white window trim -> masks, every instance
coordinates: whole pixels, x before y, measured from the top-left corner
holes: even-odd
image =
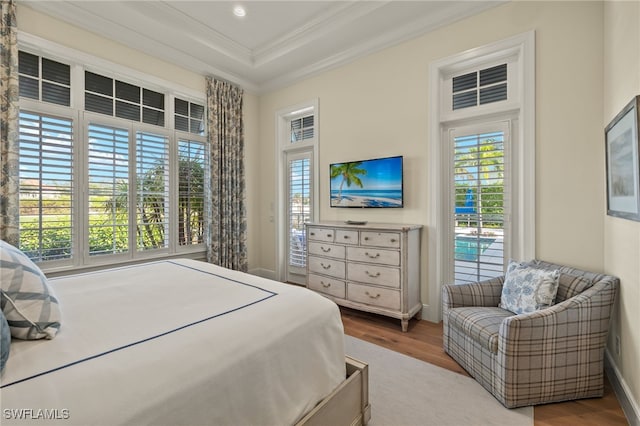
[[[429,176],[429,188],[427,220],[428,250],[429,255],[427,265],[428,304],[423,304],[423,318],[437,323],[442,319],[441,294],[447,257],[444,242],[450,219],[447,213],[448,203],[443,202],[448,195],[445,167],[442,163],[443,151],[448,135],[442,133],[445,126],[450,127],[457,122],[465,122],[480,113],[485,117],[512,112],[516,117],[511,133],[518,141],[521,148],[513,152],[515,178],[512,193],[520,195],[513,201],[514,215],[512,222],[518,225],[513,227],[511,255],[521,259],[535,258],[535,31],[530,31],[498,42],[469,50],[431,63],[429,69],[429,93],[434,94],[429,100]],[[444,81],[454,73],[498,59],[515,57],[519,64],[517,69],[519,82],[516,102],[505,101],[488,104],[470,111],[460,110],[449,112],[444,109]]]
[[[286,252],[287,243],[281,234],[286,227],[286,192],[285,178],[286,166],[286,152],[305,151],[312,151],[313,162],[312,167],[312,177],[314,184],[312,190],[312,197],[313,201],[312,216],[316,221],[319,217],[319,173],[318,160],[319,154],[318,150],[319,142],[319,100],[316,98],[311,100],[284,108],[276,112],[276,132],[275,136],[276,152],[276,192],[274,209],[270,216],[270,221],[275,222],[276,264],[273,279],[283,281],[286,277],[286,264],[288,256]],[[290,143],[290,127],[289,123],[291,119],[301,115],[303,111],[313,109],[314,121],[314,138],[295,143]]]

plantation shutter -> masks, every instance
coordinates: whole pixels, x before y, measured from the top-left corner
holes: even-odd
[[[452,109],[454,110],[478,106],[500,101],[507,100],[508,93],[507,86],[507,63],[454,77],[452,79]]]
[[[455,208],[454,212],[455,228],[454,254],[456,283],[475,282],[502,274],[504,262],[505,202],[504,190],[505,176],[504,132],[487,133],[466,135],[454,138],[454,153],[453,157],[455,196]]]
[[[205,213],[205,177],[207,156],[205,143],[191,140],[179,140],[178,145],[179,166],[178,189],[178,245],[191,245],[204,243]]]
[[[73,242],[72,225],[74,221],[73,200],[73,122],[69,119],[22,111],[19,114],[19,158],[20,249],[36,262],[71,258]]]
[[[70,66],[65,64],[31,54],[23,51],[19,51],[19,96],[39,100],[50,103],[66,106],[70,106],[71,80]]]
[[[169,239],[169,157],[168,140],[165,136],[144,132],[136,132],[136,169],[137,179],[136,184],[137,204],[136,220],[137,226],[137,249],[144,250],[168,247]]]
[[[174,125],[176,130],[187,132],[200,135],[204,135],[204,106],[177,98],[174,99]]]
[[[290,135],[290,139],[291,143],[301,142],[308,140],[313,139],[315,135],[314,119],[314,115],[310,114],[291,120]]]
[[[293,158],[288,161],[288,208],[289,230],[289,267],[306,268],[306,259],[305,255],[306,245],[304,223],[310,220],[311,210],[310,193],[311,195],[311,161],[310,156],[306,158]],[[305,271],[299,271],[301,274]]]
[[[123,253],[128,251],[129,193],[129,131],[125,129],[90,123],[88,127],[88,226],[89,254],[94,255]]]
[[[85,71],[85,110],[138,122],[161,126],[165,125],[165,94],[138,86],[87,71]]]

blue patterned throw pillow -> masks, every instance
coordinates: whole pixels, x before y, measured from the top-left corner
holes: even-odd
[[[499,307],[517,314],[528,313],[553,305],[557,294],[560,273],[556,270],[545,270],[531,267],[527,264],[523,264],[511,261],[508,266],[502,291]]]
[[[7,360],[9,356],[10,349],[11,337],[9,326],[6,319],[0,310],[0,372],[3,371]]]
[[[60,311],[58,302],[43,273],[27,256],[18,249],[4,241],[0,240],[0,307],[8,323],[12,336],[20,339],[31,340],[46,338],[53,339],[60,327]]]

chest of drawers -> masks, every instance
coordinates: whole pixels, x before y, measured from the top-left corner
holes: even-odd
[[[307,259],[307,287],[333,300],[340,305],[384,315],[400,319],[403,332],[407,330],[409,318],[420,314],[422,306],[420,295],[420,237],[421,225],[392,224],[372,223],[364,225],[351,225],[339,222],[306,223]]]

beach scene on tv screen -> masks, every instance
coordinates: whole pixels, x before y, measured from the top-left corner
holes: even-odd
[[[331,207],[402,207],[403,203],[402,196],[402,156],[378,159],[330,164],[330,171],[331,180],[330,185]]]

